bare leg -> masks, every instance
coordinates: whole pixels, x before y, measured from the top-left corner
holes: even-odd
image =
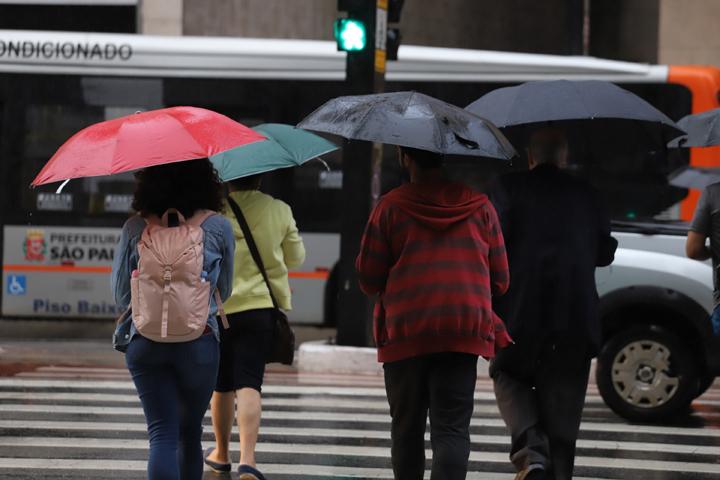
[[[240,464],[256,467],[255,454],[255,449],[258,437],[261,417],[261,395],[257,390],[250,388],[244,388],[236,391],[237,397],[237,422],[239,427],[240,441]]]
[[[220,463],[230,463],[229,449],[230,437],[234,418],[235,392],[214,392],[211,401],[211,410],[212,422],[216,443],[216,449],[207,457],[212,461]]]

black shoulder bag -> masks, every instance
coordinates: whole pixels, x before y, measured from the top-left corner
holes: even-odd
[[[234,214],[243,233],[250,252],[267,286],[274,307],[272,315],[275,322],[275,343],[270,357],[266,359],[266,363],[271,363],[276,362],[288,365],[293,364],[295,349],[295,337],[294,333],[289,325],[287,317],[284,312],[280,309],[270,283],[261,257],[249,226],[239,206],[232,198],[228,197],[227,200]]]

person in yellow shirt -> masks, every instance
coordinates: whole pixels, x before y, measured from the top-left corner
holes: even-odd
[[[229,451],[230,435],[237,401],[237,419],[240,435],[240,478],[244,480],[265,480],[256,467],[255,452],[261,416],[261,393],[266,361],[272,350],[275,338],[275,324],[271,314],[273,306],[266,284],[250,253],[242,231],[230,208],[226,207],[225,215],[231,222],[236,240],[232,296],[223,304],[230,324],[229,330],[221,329],[220,362],[217,384],[211,402],[212,420],[217,447],[206,450],[205,463],[217,472],[228,472],[232,469]],[[291,309],[291,294],[288,278],[288,269],[300,266],[305,260],[305,250],[290,207],[285,203],[259,191],[261,179],[259,175],[229,182],[230,196],[240,207],[252,232],[280,308],[287,310]]]

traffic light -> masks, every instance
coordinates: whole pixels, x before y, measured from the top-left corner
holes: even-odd
[[[336,20],[334,26],[334,33],[338,51],[354,52],[364,50],[367,45],[367,28],[364,22],[360,20],[352,18],[342,18]]]

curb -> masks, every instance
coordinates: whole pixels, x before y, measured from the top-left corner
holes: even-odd
[[[383,365],[377,361],[377,352],[376,348],[353,347],[330,344],[326,341],[311,341],[302,343],[298,350],[298,356],[297,367],[300,373],[325,373],[346,374],[383,375]],[[488,362],[479,357],[478,364],[478,378],[488,377]]]
[[[302,343],[299,348],[297,365],[299,372],[350,374],[383,375],[382,364],[377,361],[377,352],[375,348],[368,348],[333,345],[325,341],[312,341]]]

